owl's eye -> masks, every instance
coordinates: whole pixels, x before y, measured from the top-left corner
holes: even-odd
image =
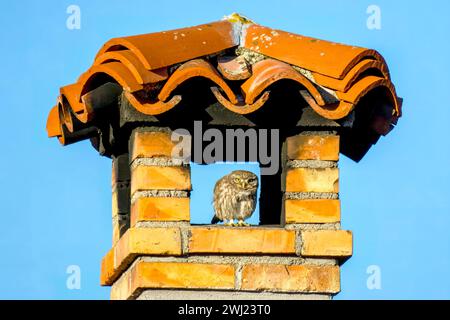
[[[254,178],[252,178],[247,181],[251,184],[254,184],[256,181],[256,179]]]
[[[237,183],[241,182],[240,181],[240,179],[238,178],[234,178],[234,182]]]

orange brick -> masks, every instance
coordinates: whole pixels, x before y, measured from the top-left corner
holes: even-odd
[[[221,264],[182,263],[146,262],[137,265],[136,272],[139,276],[136,282],[142,287],[146,287],[150,288],[154,287],[177,288],[200,288],[223,289],[230,289],[234,288],[234,266]]]
[[[242,281],[241,288],[244,290],[256,290],[258,291],[265,290],[287,292],[333,293],[338,293],[340,290],[339,266],[290,265],[257,264],[259,265],[247,265],[243,267],[242,274]]]
[[[135,131],[134,136],[132,151],[131,162],[137,158],[148,157],[164,157],[171,158],[173,148],[177,144],[171,141],[171,134],[166,132],[139,131]]]
[[[301,254],[302,256],[321,257],[348,257],[352,255],[352,234],[350,231],[338,230],[313,230],[309,231],[301,231],[302,245]]]
[[[339,172],[337,168],[314,169],[306,168],[292,168],[287,171],[286,180],[286,192],[332,192],[336,193],[339,192]]]
[[[118,242],[115,248],[115,261],[114,265],[116,270],[122,265],[128,263],[138,255],[181,255],[182,251],[181,246],[181,236],[179,228],[130,228],[127,231]]]
[[[285,202],[285,215],[286,223],[334,223],[340,221],[340,201],[331,199],[306,199],[302,200],[294,199],[287,199]]]
[[[126,232],[102,260],[101,275],[101,285],[111,285],[127,266],[139,255],[154,255],[158,256],[169,255],[178,256],[182,254],[181,239],[181,231],[177,228],[129,228]]]
[[[299,135],[287,138],[287,153],[289,159],[310,160],[324,160],[337,161],[339,158],[339,136],[335,135],[326,135],[322,136],[318,135]]]
[[[111,299],[129,299],[138,289],[163,288],[205,289],[234,289],[234,283],[235,279],[234,272],[234,266],[230,265],[220,264],[186,263],[184,262],[149,262],[139,261],[120,280],[113,285],[111,292]]]
[[[172,167],[150,166],[138,166],[132,171],[131,190],[131,194],[139,190],[191,190],[190,170],[189,167]]]
[[[137,199],[131,208],[131,226],[133,226],[139,221],[190,221],[190,198],[160,197],[146,197]]]
[[[100,283],[103,286],[110,285],[112,279],[114,275],[114,249],[112,249],[108,251],[108,252],[102,260],[101,262]]]
[[[201,227],[195,227],[191,229],[191,235],[189,241],[189,253],[229,253],[272,254],[276,253],[281,254],[295,254],[295,232],[291,230],[268,228],[227,228],[213,227],[209,228]]]

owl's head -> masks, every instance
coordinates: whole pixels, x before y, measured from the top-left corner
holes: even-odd
[[[254,173],[247,171],[242,170],[238,170],[231,172],[229,176],[231,183],[237,187],[238,189],[248,191],[256,191],[258,187],[258,178]]]

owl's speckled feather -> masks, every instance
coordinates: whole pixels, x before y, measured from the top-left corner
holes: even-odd
[[[215,185],[213,203],[215,215],[210,223],[215,223],[222,221],[232,224],[235,219],[239,221],[239,225],[245,224],[243,221],[252,215],[256,207],[256,197],[258,185],[258,178],[254,173],[242,170],[236,170],[218,180]]]

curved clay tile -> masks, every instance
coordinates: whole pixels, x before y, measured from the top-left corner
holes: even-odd
[[[253,65],[252,70],[253,74],[241,87],[241,88],[245,94],[245,102],[248,104],[252,104],[259,95],[269,86],[279,80],[287,79],[295,81],[306,88],[317,102],[320,105],[325,105],[323,98],[317,89],[307,78],[287,64],[273,59],[267,59],[256,63]]]
[[[354,104],[344,101],[342,101],[326,105],[327,106],[319,106],[314,99],[307,90],[299,90],[302,96],[311,108],[315,111],[320,115],[328,119],[335,120],[341,119],[348,115],[354,108]]]
[[[90,83],[97,75],[101,74],[105,74],[109,76],[122,86],[124,90],[131,92],[142,90],[143,86],[138,81],[131,71],[123,64],[119,62],[110,62],[104,64],[94,65],[85,73],[78,79],[78,83],[80,84],[81,90],[76,98],[81,102],[81,96],[91,90],[96,88],[90,88]]]
[[[202,59],[194,59],[196,60],[191,60],[185,63],[181,66],[172,74],[159,93],[158,98],[162,101],[166,101],[174,90],[181,84],[186,81],[192,78],[197,77],[201,77],[209,79],[222,89],[225,93],[230,101],[234,104],[238,103],[236,96],[215,68],[208,62]]]
[[[66,99],[64,96],[59,96],[57,105],[58,107],[58,111],[60,118],[60,123],[64,124],[70,132],[74,131],[73,121],[71,113],[71,108]]]
[[[385,64],[383,57],[375,50],[335,43],[273,29],[258,25],[253,24],[248,26],[241,39],[241,45],[248,49],[256,52],[320,74],[339,79],[343,79],[349,70],[354,67],[357,63],[364,59],[375,59]]]
[[[87,110],[85,105],[79,101],[78,96],[79,98],[81,90],[81,86],[77,83],[69,85],[60,88],[60,97],[66,99],[75,116],[83,123],[88,122],[91,118],[91,111]]]
[[[120,62],[125,65],[137,80],[138,84],[154,83],[166,80],[168,77],[167,68],[163,68],[154,70],[149,70],[145,69],[143,65],[139,59],[129,50],[122,50],[120,51],[114,51],[106,52],[99,56],[95,61],[94,65],[104,64],[111,62]]]
[[[394,117],[401,117],[401,105],[399,100],[396,95],[395,88],[389,80],[373,76],[368,76],[359,81],[346,93],[337,92],[340,101],[336,103],[325,105],[327,106],[319,106],[305,89],[300,92],[300,93],[307,102],[317,113],[326,118],[334,120],[342,119],[350,113],[358,102],[367,94],[374,89],[380,87],[384,87],[388,89],[389,94],[389,98],[392,102],[395,113]]]
[[[54,106],[50,111],[47,119],[46,128],[47,133],[48,137],[58,137],[62,135],[60,121],[58,106]]]
[[[355,83],[350,90],[344,93],[340,92],[337,92],[338,97],[341,101],[345,101],[353,104],[357,104],[361,98],[365,95],[370,91],[378,87],[385,87],[389,90],[390,94],[390,98],[394,106],[394,110],[398,116],[401,112],[399,102],[396,95],[395,89],[391,82],[387,79],[382,78],[374,76],[367,76]]]
[[[251,75],[251,71],[249,66],[247,62],[243,56],[223,56],[218,58],[217,64],[217,68],[224,78],[228,80],[243,80],[248,79]]]
[[[234,36],[234,29],[233,24],[228,21],[219,21],[207,24],[186,28],[154,33],[112,39],[103,46],[97,55],[96,60],[105,52],[122,50],[127,49],[133,52],[147,70],[157,69],[192,59],[211,54],[230,48],[239,44],[239,38]]]
[[[232,103],[223,96],[218,87],[210,87],[211,90],[218,101],[220,103],[226,108],[233,112],[240,114],[248,114],[253,112],[261,108],[265,103],[268,100],[270,92],[266,90],[254,103],[250,104],[239,102],[236,104]]]
[[[382,75],[387,79],[391,78],[385,64],[379,61],[366,59],[366,60],[361,61],[352,68],[342,80],[337,79],[322,75],[323,74],[313,73],[314,80],[320,85],[334,90],[344,92],[348,91],[361,74],[371,69],[375,70]]]
[[[158,115],[163,113],[171,109],[177,105],[181,101],[182,97],[179,95],[174,95],[169,101],[165,102],[161,101],[151,102],[142,102],[132,93],[125,91],[124,93],[127,99],[134,108],[143,113],[149,115]]]
[[[49,137],[56,137],[60,143],[62,145],[66,145],[66,139],[65,135],[66,135],[68,131],[67,128],[64,123],[61,122],[62,115],[61,114],[61,107],[59,104],[54,107],[51,110],[47,119],[46,130],[47,128],[47,133]]]

